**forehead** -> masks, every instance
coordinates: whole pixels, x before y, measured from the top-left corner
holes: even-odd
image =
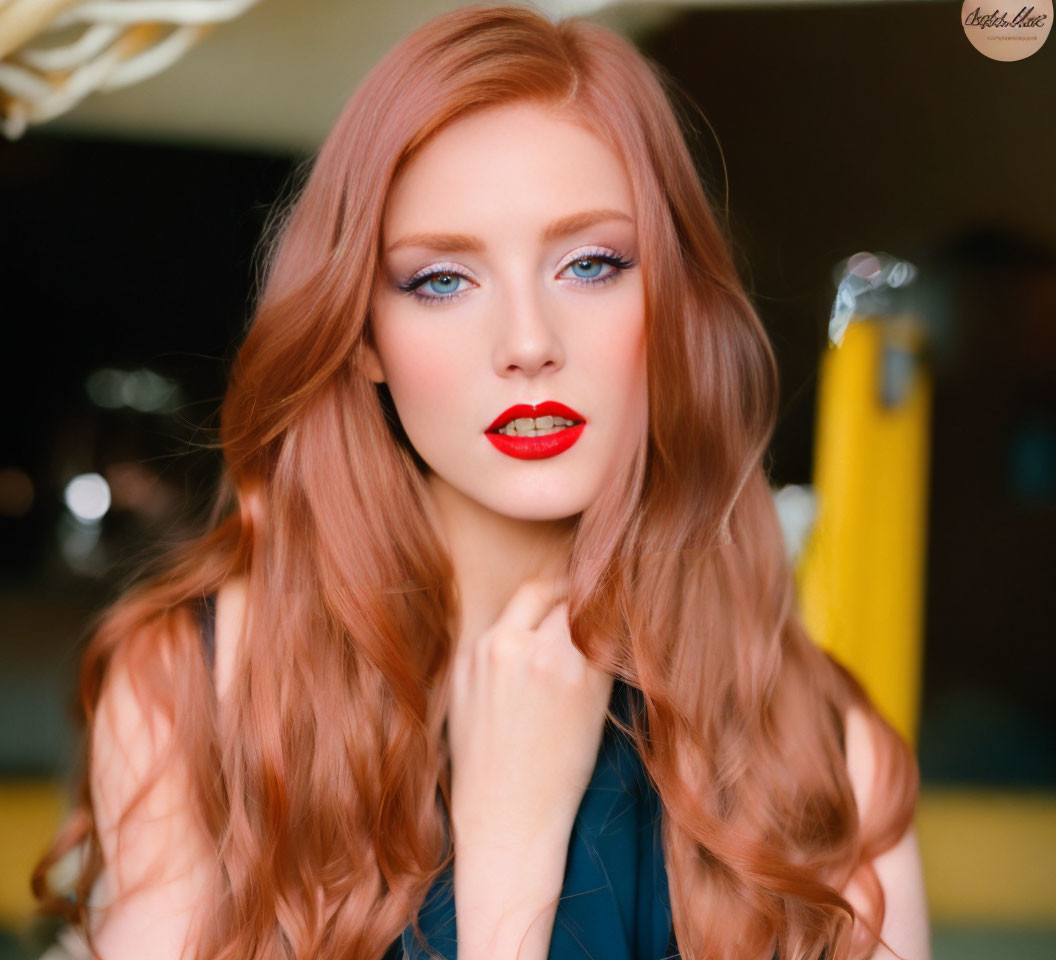
[[[456,227],[459,223],[479,229],[490,220],[494,225],[549,221],[570,211],[596,207],[619,208],[633,215],[632,187],[621,158],[603,139],[578,121],[548,105],[521,103],[483,108],[456,119],[432,135],[401,170],[390,189],[385,208],[383,231],[390,239],[397,231],[433,226]]]

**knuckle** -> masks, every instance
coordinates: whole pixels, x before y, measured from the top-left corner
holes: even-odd
[[[487,659],[489,663],[497,665],[508,663],[516,658],[522,645],[522,638],[514,631],[504,631],[493,636],[487,646]]]

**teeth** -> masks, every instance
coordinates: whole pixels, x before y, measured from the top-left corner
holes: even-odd
[[[536,418],[517,418],[495,432],[510,436],[539,436],[548,434],[572,425],[573,421],[557,416],[548,415]]]

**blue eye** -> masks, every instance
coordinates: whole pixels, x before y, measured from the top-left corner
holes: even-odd
[[[459,280],[464,278],[459,274],[452,272],[446,272],[442,273],[434,273],[429,275],[423,279],[436,294],[449,294],[454,292]]]
[[[469,279],[453,268],[439,268],[415,277],[397,285],[398,289],[413,296],[418,300],[432,304],[445,303],[458,299],[469,290],[458,288],[458,281]],[[635,262],[617,254],[592,253],[575,258],[562,269],[562,274],[571,269],[575,274],[567,278],[577,285],[588,286],[599,286],[616,278],[622,271],[634,266]],[[607,273],[599,273],[606,264],[613,268]],[[433,292],[427,293],[422,291],[423,287]]]
[[[457,299],[466,291],[457,289],[459,280],[469,279],[454,269],[446,268],[441,268],[413,277],[409,280],[397,285],[398,290],[413,296],[420,301],[432,303],[449,301]],[[433,293],[422,293],[420,288],[427,285]]]
[[[603,262],[601,257],[586,257],[575,260],[568,266],[574,270],[585,264],[589,265],[593,265],[599,270],[603,267]],[[579,274],[582,279],[594,279],[598,276],[596,271],[585,275]]]

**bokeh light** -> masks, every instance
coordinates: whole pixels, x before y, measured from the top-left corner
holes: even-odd
[[[94,523],[100,520],[109,510],[111,503],[110,487],[104,477],[97,473],[88,473],[79,475],[70,480],[64,491],[64,502],[75,518],[83,523]]]

